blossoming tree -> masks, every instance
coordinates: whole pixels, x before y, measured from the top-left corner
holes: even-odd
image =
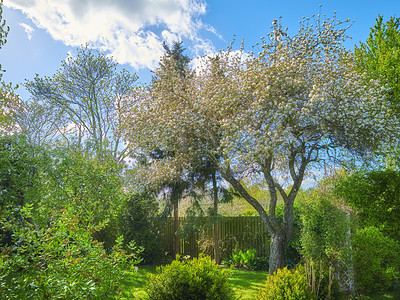
[[[271,237],[269,270],[271,274],[284,266],[285,250],[293,232],[293,205],[302,183],[308,171],[321,165],[341,162],[351,157],[365,157],[383,144],[390,143],[397,133],[398,125],[386,103],[383,91],[378,82],[365,80],[364,75],[357,72],[353,55],[342,46],[346,36],[346,23],[339,22],[336,18],[323,18],[318,16],[311,19],[304,19],[297,35],[290,36],[279,21],[274,21],[269,33],[254,52],[234,51],[229,48],[210,60],[205,59],[199,68],[183,80],[172,69],[160,69],[156,72],[168,72],[165,80],[155,89],[150,89],[131,99],[130,110],[125,115],[125,133],[131,144],[140,147],[155,146],[173,151],[175,155],[153,164],[151,176],[172,176],[175,170],[189,169],[197,157],[205,155],[214,162],[221,174],[260,215]],[[249,176],[260,177],[269,189],[270,201],[268,207],[263,207],[257,199],[250,195],[240,180]],[[284,203],[284,214],[283,223],[279,222],[275,214],[279,193]]]

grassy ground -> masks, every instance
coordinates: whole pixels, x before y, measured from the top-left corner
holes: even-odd
[[[230,282],[238,299],[254,299],[259,288],[263,286],[267,276],[267,272],[258,272],[238,270],[232,270],[232,275],[230,279]],[[137,273],[126,272],[126,278],[122,281],[123,295],[123,299],[148,299],[147,294],[144,290],[148,280],[147,278],[147,274],[156,272],[156,266],[140,266]]]
[[[267,272],[259,272],[240,270],[233,269],[231,278],[229,280],[236,295],[237,299],[243,300],[255,299],[259,289],[263,287],[267,276]],[[147,293],[144,291],[148,281],[147,275],[150,273],[156,273],[156,266],[140,266],[136,273],[127,272],[124,281],[122,281],[123,295],[122,299],[148,299]],[[393,291],[378,295],[359,298],[361,300],[395,300],[400,299],[400,288],[399,286]]]

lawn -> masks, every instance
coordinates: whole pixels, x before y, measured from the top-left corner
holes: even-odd
[[[231,278],[229,280],[236,295],[237,299],[255,299],[259,289],[263,287],[267,276],[267,272],[260,272],[241,270],[233,269]],[[124,273],[127,275],[122,282],[123,296],[121,299],[148,299],[147,293],[144,290],[148,280],[147,275],[150,273],[156,273],[156,266],[139,266],[138,271],[134,273],[130,272]],[[396,286],[398,287],[393,291],[378,295],[358,298],[361,300],[393,300],[400,299],[400,286]]]
[[[238,299],[254,299],[259,288],[263,286],[267,276],[267,272],[259,272],[239,270],[232,270],[232,275],[230,279],[230,282]],[[147,295],[144,289],[147,283],[147,274],[156,272],[156,266],[139,266],[138,271],[134,273],[126,272],[127,277],[122,281],[123,295],[122,299],[148,299]]]

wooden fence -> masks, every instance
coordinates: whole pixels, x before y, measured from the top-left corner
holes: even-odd
[[[238,216],[236,217],[222,217],[217,222],[219,238],[219,243],[220,255],[222,259],[229,258],[234,250],[245,250],[253,248],[257,250],[257,256],[269,256],[269,248],[270,238],[265,226],[262,222],[260,216]],[[193,257],[198,257],[199,253],[204,253],[213,256],[213,226],[207,226],[207,219],[199,217],[195,220],[197,224],[202,224],[201,229],[194,230],[180,238],[180,254],[185,255],[189,255]],[[175,233],[173,223],[173,218],[169,218],[166,224],[164,238],[164,243],[165,251],[171,254],[173,253],[173,242]],[[181,217],[179,220],[180,226],[184,225],[187,220]]]

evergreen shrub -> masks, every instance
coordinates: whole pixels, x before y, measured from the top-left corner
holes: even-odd
[[[232,290],[228,282],[229,274],[229,270],[219,268],[209,257],[204,257],[194,258],[191,260],[180,260],[179,254],[174,261],[168,265],[157,268],[158,274],[150,274],[150,280],[147,289],[149,299],[156,300],[175,299],[183,300],[187,299],[194,300],[203,300],[210,299],[217,300],[234,299]]]
[[[286,268],[278,269],[274,274],[269,276],[266,281],[265,286],[260,292],[257,298],[259,300],[309,300],[316,299],[313,293],[309,289],[304,269],[302,266],[300,266],[291,271]]]

